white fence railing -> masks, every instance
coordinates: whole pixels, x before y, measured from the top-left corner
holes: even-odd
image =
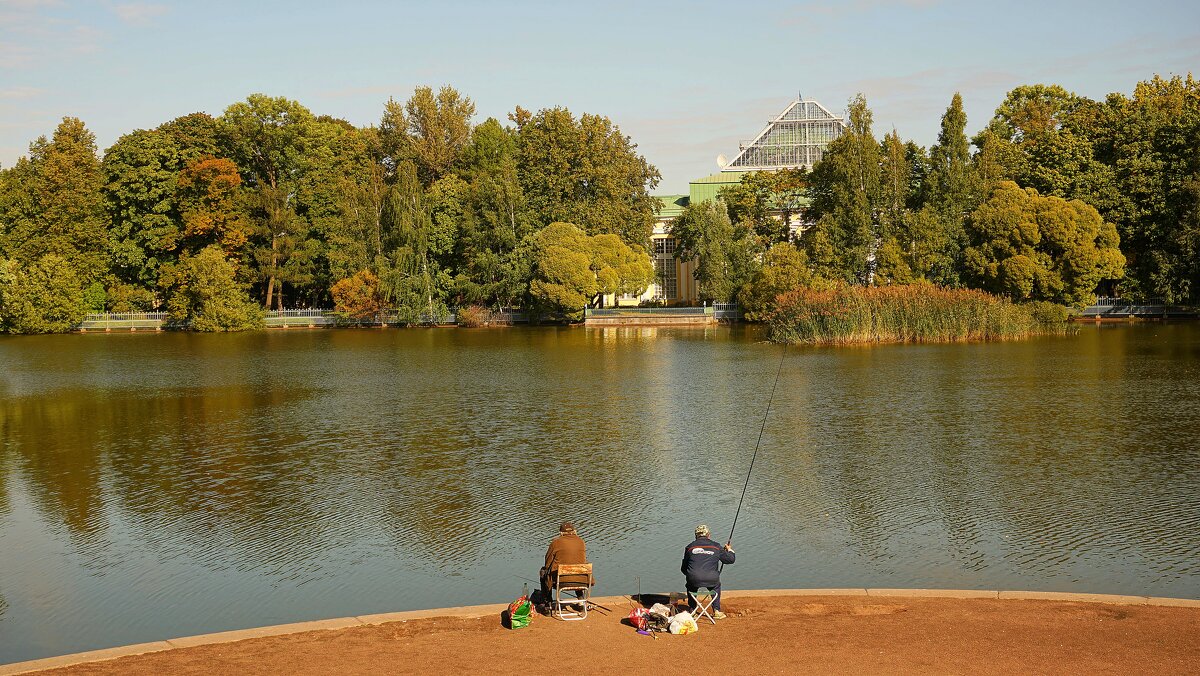
[[[326,309],[290,309],[286,310],[269,310],[264,312],[264,325],[269,328],[347,326],[397,326],[414,324],[421,325],[448,325],[457,323],[454,311],[436,315],[423,314],[412,321],[402,319],[396,310],[387,310],[368,318],[358,319],[345,319]],[[142,312],[138,313],[99,313],[89,314],[73,329],[84,331],[141,330],[186,329],[188,322],[173,320],[167,312]],[[529,321],[524,313],[505,312],[495,314],[497,322],[517,323]]]
[[[1087,317],[1177,317],[1194,316],[1198,313],[1193,303],[1183,303],[1169,304],[1164,298],[1129,299],[1117,297],[1098,297],[1094,303],[1083,309],[1082,316]]]

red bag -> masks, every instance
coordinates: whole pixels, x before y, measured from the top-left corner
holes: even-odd
[[[635,608],[629,615],[628,619],[633,626],[637,629],[643,631],[647,630],[648,624],[648,610],[642,607]]]

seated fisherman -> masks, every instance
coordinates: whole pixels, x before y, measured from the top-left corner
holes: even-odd
[[[691,593],[697,592],[702,587],[711,590],[715,597],[713,605],[715,619],[725,619],[725,614],[721,612],[720,595],[720,563],[733,564],[735,560],[735,554],[728,542],[723,546],[710,538],[710,531],[707,525],[698,525],[695,530],[695,540],[685,550],[682,561],[681,570],[685,577],[686,590]],[[690,594],[688,600],[689,610],[694,611],[697,605]]]
[[[545,565],[540,571],[539,575],[541,582],[543,596],[547,601],[552,598],[552,589],[555,579],[555,572],[560,564],[580,564],[587,563],[586,547],[584,542],[577,533],[572,523],[565,522],[560,525],[558,536],[553,539],[548,548],[545,557]],[[561,578],[562,583],[588,583],[587,575],[568,575]]]

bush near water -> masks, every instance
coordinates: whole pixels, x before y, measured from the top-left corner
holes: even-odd
[[[926,283],[900,286],[868,287],[840,285],[827,289],[799,288],[779,296],[774,309],[767,318],[771,340],[786,343],[837,344],[887,342],[938,342],[1011,339],[1062,330],[1066,309],[1049,303],[1016,304],[1006,299],[977,290],[940,288]]]

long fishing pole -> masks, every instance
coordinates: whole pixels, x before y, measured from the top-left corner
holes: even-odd
[[[779,381],[786,352],[786,344],[782,352],[775,379],[766,409],[752,458],[741,495],[727,542],[727,546],[731,544],[738,519],[752,473],[770,411],[776,389]],[[724,563],[719,567],[723,570]]]

